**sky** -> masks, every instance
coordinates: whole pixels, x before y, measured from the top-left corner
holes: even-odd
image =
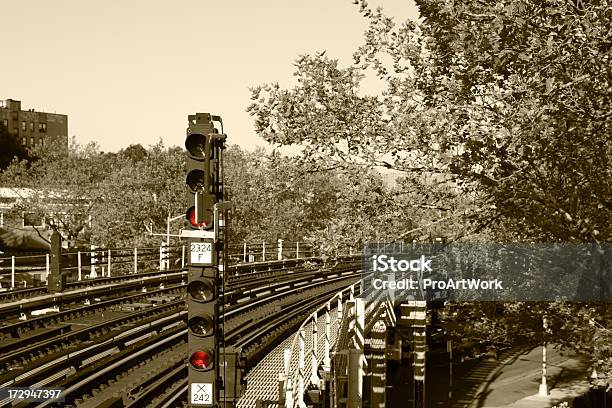
[[[162,139],[166,145],[183,145],[188,115],[201,111],[222,116],[229,143],[250,149],[266,143],[254,133],[252,117],[245,111],[250,102],[249,87],[277,81],[284,87],[293,87],[294,61],[302,54],[326,50],[326,55],[348,65],[354,50],[361,44],[367,23],[351,0],[262,0],[258,1],[154,0],[98,1],[82,0],[2,0],[0,22],[5,39],[1,44],[0,99],[20,99],[23,109],[68,114],[69,137],[75,136],[79,145],[97,141],[102,151],[115,151],[133,144],[151,145]],[[412,0],[370,0],[370,6],[380,6],[399,22],[418,18],[418,11]]]

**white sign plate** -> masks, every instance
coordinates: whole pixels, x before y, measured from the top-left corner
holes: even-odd
[[[212,264],[212,242],[190,242],[190,264],[194,265],[199,264]]]
[[[193,238],[205,238],[214,239],[215,237],[215,232],[213,231],[195,230],[188,230],[182,229],[180,232],[180,237]]]
[[[213,405],[213,383],[192,383],[190,393],[190,400],[192,405]]]

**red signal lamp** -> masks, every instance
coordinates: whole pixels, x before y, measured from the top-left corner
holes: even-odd
[[[212,367],[213,360],[211,351],[206,351],[198,350],[192,354],[189,360],[191,365],[195,368],[200,370],[204,370]]]
[[[187,210],[186,214],[186,218],[194,228],[201,228],[208,229],[213,226],[212,225],[212,220],[208,221],[204,220],[200,220],[200,222],[197,222],[196,215],[196,210],[194,205]]]

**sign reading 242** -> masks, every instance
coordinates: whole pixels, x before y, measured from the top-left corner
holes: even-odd
[[[213,405],[213,400],[212,396],[213,392],[213,383],[192,383],[190,393],[190,400],[192,405]]]

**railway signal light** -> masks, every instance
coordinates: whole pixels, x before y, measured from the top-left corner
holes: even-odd
[[[190,362],[193,367],[197,369],[202,369],[202,370],[210,368],[213,360],[212,354],[213,353],[207,350],[205,351],[200,350],[193,353],[190,358]]]
[[[195,316],[189,320],[188,324],[190,329],[193,334],[200,336],[206,336],[212,334],[214,327],[214,323],[213,319],[209,316]]]
[[[210,231],[215,227],[214,207],[218,199],[218,186],[215,182],[218,178],[218,162],[216,158],[219,153],[212,139],[215,131],[210,113],[200,113],[190,116],[185,143],[187,154],[186,179],[188,208],[185,214],[189,229],[198,230],[189,240],[190,252],[188,270],[189,281],[187,286],[188,320],[188,360],[189,400],[190,406],[212,406],[217,404],[219,392],[219,327],[218,304],[219,290],[218,261],[214,233]]]
[[[218,133],[213,123],[223,126],[221,118],[207,113],[198,113],[188,117],[189,125],[185,141],[187,161],[185,182],[187,189],[187,209],[184,216],[188,222],[188,228],[181,231],[181,236],[188,238],[189,251],[187,296],[188,312],[188,351],[187,355],[188,371],[189,406],[217,406],[221,403],[236,403],[241,394],[240,351],[228,350],[222,340],[222,322],[219,316],[221,287],[223,281],[219,272],[224,270],[226,237],[224,212],[230,208],[231,204],[224,201],[222,153],[225,147],[226,135]]]
[[[208,266],[196,266],[192,264],[189,269],[189,283],[187,287],[188,299],[188,348],[189,368],[188,373],[190,385],[190,402],[192,406],[203,405],[212,405],[218,401],[219,377],[219,357],[218,338],[219,334],[218,307],[218,280],[215,268]],[[193,390],[195,389],[208,390],[203,394]],[[212,256],[211,263],[213,263],[216,257]],[[212,243],[209,243],[210,248],[212,251]],[[205,399],[204,394],[208,395]]]
[[[215,201],[213,195],[200,192],[195,192],[193,196],[192,195],[193,204],[186,212],[186,218],[189,222],[191,228],[198,229],[210,229],[214,227],[214,209]]]

